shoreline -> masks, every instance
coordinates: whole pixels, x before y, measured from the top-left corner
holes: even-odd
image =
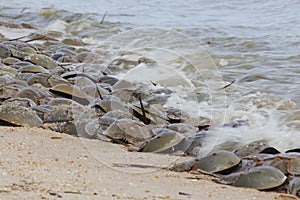
[[[163,169],[175,161],[190,159],[188,158],[149,153],[129,152],[124,146],[106,142],[81,138],[38,128],[0,127],[1,148],[0,173],[1,177],[0,194],[0,199],[70,199],[193,199],[298,199],[290,195],[271,192],[260,192],[256,190],[229,186],[214,183],[211,177],[203,175],[196,175],[185,172],[173,172]],[[20,30],[16,29],[14,33],[14,37],[22,36]],[[8,34],[13,31],[11,29],[7,29]]]
[[[122,158],[132,164],[141,163],[141,160],[149,161],[157,166],[164,167],[165,163],[161,161],[161,157],[172,159],[172,156],[150,153],[128,152],[123,146],[102,141],[85,139],[38,128],[10,127],[6,127],[0,126],[0,135],[1,156],[0,165],[1,175],[0,184],[0,199],[84,199],[202,199],[298,199],[290,195],[271,192],[262,192],[252,189],[240,188],[214,183],[208,175],[197,175],[197,179],[194,179],[195,175],[187,172],[174,172],[161,169],[152,169],[148,172],[136,173],[139,169],[135,167],[120,166],[113,167],[103,164],[103,161],[109,163],[120,162],[120,153]],[[103,156],[100,161],[87,151],[86,145],[93,147],[97,146],[101,143],[108,153],[101,152],[109,156]]]

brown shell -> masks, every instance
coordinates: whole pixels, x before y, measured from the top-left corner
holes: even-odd
[[[59,96],[61,96],[67,98],[72,99],[77,102],[84,105],[88,105],[89,103],[89,99],[88,101],[87,96],[85,92],[78,87],[74,85],[60,84],[51,88],[49,91]]]

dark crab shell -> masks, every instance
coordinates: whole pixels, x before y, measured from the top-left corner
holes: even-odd
[[[233,153],[229,151],[221,150],[214,152],[204,157],[197,161],[192,170],[195,170],[200,169],[207,172],[213,172],[211,173],[226,171],[224,170],[229,170],[237,166],[241,161],[241,159]]]
[[[286,180],[287,178],[280,170],[274,167],[270,166],[260,166],[252,168],[251,168],[248,172],[240,174],[234,182],[233,185],[239,187],[243,187],[252,188],[260,190],[265,190],[275,188],[282,185]]]
[[[9,105],[2,105],[0,108],[0,124],[4,125],[21,126],[39,127],[42,126],[43,122],[35,112],[25,107],[19,106],[17,107]]]
[[[49,91],[59,96],[61,96],[67,98],[72,99],[77,102],[83,105],[87,105],[91,102],[87,99],[87,96],[85,92],[78,87],[74,85],[63,84],[59,84],[51,88]]]
[[[163,129],[166,130],[162,132],[157,135],[153,138],[148,141],[144,147],[142,151],[145,152],[162,152],[166,150],[175,146],[181,142],[185,137],[181,134],[175,131],[173,131],[169,129]]]
[[[121,120],[117,120],[110,125],[103,133],[106,136],[112,139],[113,141],[118,142],[123,142],[127,143],[134,144],[138,142],[144,141],[147,139],[151,138],[153,135],[150,128],[144,124],[134,120],[128,119],[119,119]]]

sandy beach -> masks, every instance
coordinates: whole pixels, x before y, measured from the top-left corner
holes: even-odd
[[[299,148],[300,138],[299,42],[299,27],[296,22],[300,16],[295,2],[263,1],[248,1],[246,5],[237,1],[200,1],[161,1],[138,2],[130,1],[66,1],[52,1],[12,0],[0,6],[0,176],[0,200],[23,199],[177,199],[206,199],[291,200],[299,197],[272,191],[267,192],[218,184],[214,176],[167,170],[173,164],[192,159],[189,157],[152,153],[130,152],[126,144],[134,144],[168,134],[175,137],[164,146],[175,151],[177,143],[189,155],[185,142],[193,138],[192,148],[205,150],[204,146],[232,151],[244,147],[255,147],[253,153],[248,153],[253,159],[259,148],[277,148],[281,153]],[[273,158],[260,160],[260,165],[281,166],[290,183],[299,173],[299,156],[282,162],[286,158],[274,156]],[[191,126],[186,131],[172,130],[168,125],[180,123]],[[125,145],[73,136],[81,133],[85,137],[112,139]],[[289,168],[292,159],[296,164],[294,171]],[[146,130],[131,134],[126,133],[133,130]],[[127,122],[120,125],[116,125],[118,120]],[[201,138],[205,135],[208,140],[204,143]],[[283,187],[288,187],[287,181]]]
[[[297,199],[292,196],[270,192],[262,192],[252,189],[238,188],[214,183],[209,176],[172,172],[162,168],[175,161],[179,161],[177,157],[148,153],[128,152],[123,146],[106,142],[84,139],[51,131],[36,128],[0,127],[0,145],[1,149],[0,172],[0,199],[252,199]],[[189,158],[179,158],[183,160]]]

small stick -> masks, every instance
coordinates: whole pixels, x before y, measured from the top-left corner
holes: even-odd
[[[113,166],[116,167],[129,167],[144,168],[149,168],[164,169],[169,169],[166,167],[156,166],[152,165],[136,164],[127,164],[117,163],[113,163]]]
[[[179,191],[178,193],[179,195],[192,196],[192,195],[188,193],[182,192]]]
[[[144,119],[145,119],[145,122],[143,123],[147,124],[146,118],[147,120],[145,110],[142,102],[141,95],[140,93],[139,95],[139,99],[142,111]]]
[[[101,24],[103,24],[105,18],[107,14],[107,11],[105,11],[105,12],[100,23]]]
[[[95,86],[98,94],[101,100],[103,100],[103,98],[98,87],[96,83],[94,83]]]
[[[237,81],[233,80],[232,82],[219,89],[220,90],[224,89],[228,87]]]
[[[155,86],[156,86],[158,85],[154,82],[150,80],[151,83]]]

